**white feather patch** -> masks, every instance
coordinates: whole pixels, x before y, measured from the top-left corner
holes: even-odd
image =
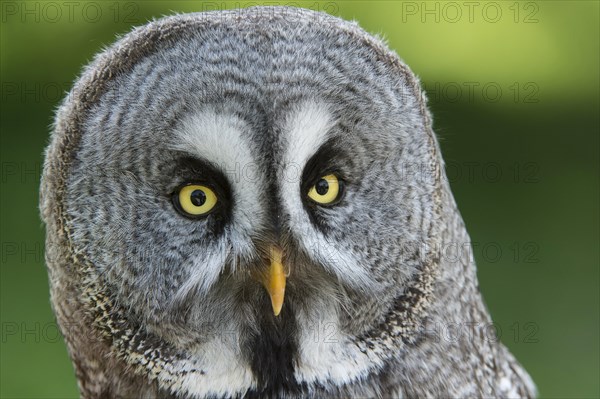
[[[326,105],[309,100],[299,104],[287,116],[283,132],[287,139],[286,144],[283,167],[279,172],[282,200],[290,218],[291,225],[294,231],[301,233],[297,235],[305,251],[317,262],[321,264],[341,279],[359,289],[369,289],[370,279],[365,269],[356,262],[356,257],[331,242],[319,231],[314,228],[302,203],[302,196],[306,194],[300,192],[300,179],[307,162],[320,148],[327,141],[331,129],[336,123]],[[292,169],[297,170],[296,179],[290,178]]]
[[[261,225],[265,217],[264,208],[261,204],[260,198],[265,191],[264,182],[258,174],[259,166],[255,161],[254,147],[250,141],[250,127],[240,118],[232,114],[224,113],[208,108],[185,118],[175,132],[176,141],[171,148],[209,162],[219,168],[228,180],[232,188],[232,194],[236,204],[232,211],[231,236],[234,249],[238,256],[246,257],[253,248],[249,238],[253,234],[256,227]]]
[[[360,350],[340,328],[338,321],[338,315],[333,305],[320,302],[319,320],[311,320],[304,315],[298,315],[298,321],[301,326],[299,338],[299,354],[298,367],[296,371],[296,378],[300,381],[309,383],[318,382],[325,385],[332,384],[339,386],[350,383],[364,377],[374,370],[382,366],[382,358],[371,358]]]

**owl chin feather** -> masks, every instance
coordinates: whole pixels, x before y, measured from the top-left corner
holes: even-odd
[[[414,74],[383,42],[352,23],[323,13],[288,7],[253,7],[248,9],[176,15],[157,20],[133,31],[95,57],[58,110],[42,178],[40,208],[47,230],[46,253],[52,303],[76,372],[82,397],[275,398],[281,397],[534,397],[537,391],[528,374],[490,331],[491,320],[480,295],[469,238],[449,187],[424,95]],[[449,325],[463,333],[448,338]],[[448,248],[466,248],[449,256]]]

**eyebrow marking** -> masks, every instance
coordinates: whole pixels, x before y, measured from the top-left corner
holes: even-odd
[[[286,116],[282,124],[283,140],[282,138],[283,153],[282,157],[283,163],[277,173],[280,184],[282,201],[287,209],[294,224],[300,225],[305,216],[301,200],[301,181],[306,164],[311,158],[327,140],[328,133],[335,123],[326,105],[312,100],[306,100],[295,105]]]
[[[232,210],[232,220],[236,221],[232,226],[232,234],[241,237],[248,237],[260,226],[265,217],[264,209],[261,205],[261,200],[264,196],[264,179],[247,179],[242,172],[249,168],[255,168],[258,173],[259,164],[255,159],[256,149],[250,140],[251,136],[251,128],[243,119],[231,113],[218,111],[213,108],[209,107],[201,111],[187,116],[174,131],[174,141],[170,149],[185,153],[192,157],[201,159],[215,166],[225,177],[229,183],[231,190],[231,196],[235,205]]]
[[[331,114],[325,104],[318,103],[313,100],[307,100],[294,107],[285,119],[284,131],[287,132],[287,144],[285,161],[288,166],[292,165],[299,167],[301,171],[308,161],[327,140],[328,133],[335,124]]]
[[[357,289],[369,291],[371,283],[366,270],[357,263],[356,258],[347,250],[340,248],[338,244],[328,239],[311,221],[302,199],[305,193],[301,192],[303,172],[310,160],[322,150],[327,153],[327,143],[333,143],[330,131],[337,123],[326,104],[318,103],[314,101],[305,101],[297,105],[285,119],[284,130],[288,139],[284,152],[284,168],[291,166],[299,166],[300,175],[295,179],[286,178],[285,170],[279,170],[280,177],[282,201],[289,215],[291,224],[301,233],[298,237],[299,243],[310,256],[327,270]]]
[[[203,159],[219,167],[224,174],[235,171],[236,166],[254,163],[251,152],[251,146],[246,139],[249,128],[243,120],[232,114],[218,112],[213,109],[208,109],[189,116],[183,119],[180,126],[175,131],[175,142],[171,149],[185,152],[195,157]]]

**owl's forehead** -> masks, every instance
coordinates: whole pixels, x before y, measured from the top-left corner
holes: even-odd
[[[299,175],[303,167],[311,156],[340,133],[334,128],[337,122],[336,117],[328,108],[326,104],[314,99],[305,99],[286,109],[285,113],[271,126],[253,126],[236,112],[218,107],[208,106],[185,115],[173,130],[169,140],[171,149],[211,162],[225,172],[243,171],[246,175],[254,173],[264,164],[265,157],[272,164],[279,164],[281,167],[295,169],[290,171]],[[261,132],[261,128],[269,132]]]
[[[207,26],[186,30],[170,39],[166,39],[109,82],[104,93],[87,115],[82,142],[103,162],[110,163],[114,158],[121,166],[123,154],[127,154],[126,164],[145,164],[156,170],[171,150],[182,151],[221,166],[227,171],[253,173],[257,164],[285,164],[289,173],[301,171],[309,157],[333,139],[361,161],[360,153],[385,156],[385,152],[409,146],[425,147],[426,137],[420,99],[409,80],[409,73],[384,60],[372,44],[359,40],[351,31],[288,16],[271,25],[262,18],[241,20],[225,18]]]
[[[346,131],[345,139],[375,140],[390,147],[386,140],[394,140],[411,129],[422,126],[422,114],[413,87],[406,82],[407,76],[383,61],[377,51],[347,32],[333,30],[327,26],[286,23],[271,26],[260,21],[241,24],[225,21],[212,27],[188,31],[173,40],[160,43],[154,51],[137,60],[132,67],[112,80],[88,119],[88,131],[99,130],[106,135],[114,134],[119,136],[109,142],[113,145],[123,142],[176,146],[181,145],[181,136],[189,138],[192,125],[200,136],[204,130],[208,143],[218,146],[239,141],[232,136],[254,142],[273,141],[280,145],[315,147],[333,133],[330,128],[335,125],[337,132]],[[297,126],[306,126],[312,117],[316,125],[304,130],[302,140],[298,135]],[[222,132],[212,140],[209,132],[218,130]],[[287,136],[285,140],[278,141],[281,136]]]

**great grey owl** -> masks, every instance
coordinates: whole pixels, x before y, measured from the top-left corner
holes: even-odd
[[[531,397],[536,391],[528,375],[496,337],[479,292],[469,239],[450,191],[424,95],[414,74],[383,43],[354,24],[320,12],[284,7],[255,7],[247,9],[170,16],[136,29],[99,54],[86,69],[58,110],[51,142],[47,150],[41,189],[41,214],[47,226],[46,256],[53,308],[66,341],[83,397],[269,398],[430,397]]]

